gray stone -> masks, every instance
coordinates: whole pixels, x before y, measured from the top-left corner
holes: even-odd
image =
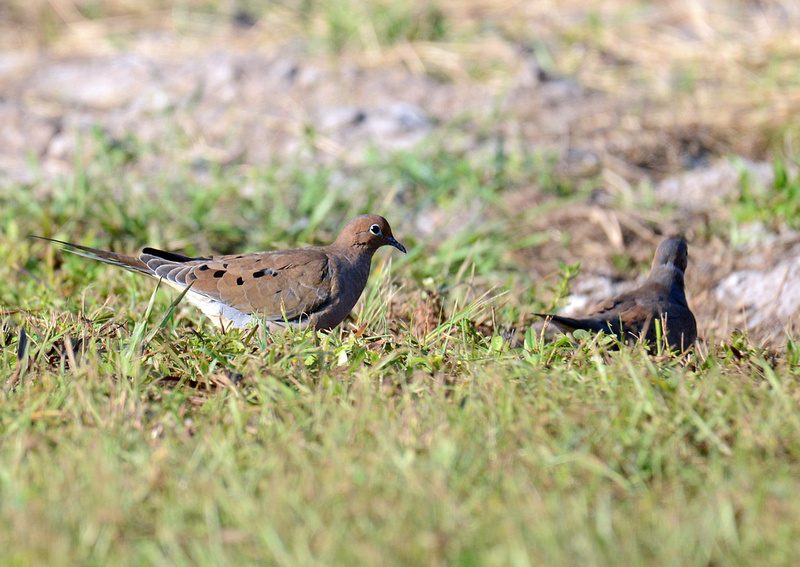
[[[780,262],[769,271],[745,270],[734,272],[719,283],[714,290],[715,297],[721,303],[729,306],[732,310],[740,313],[748,329],[769,321],[786,321],[795,315],[800,309],[800,250],[797,250],[795,255]]]
[[[664,180],[655,187],[656,198],[660,201],[677,203],[684,209],[696,211],[713,211],[727,198],[737,195],[741,192],[741,179],[743,175],[747,176],[751,190],[755,193],[762,192],[774,182],[774,173],[772,164],[764,162],[755,162],[747,160],[739,160],[737,164],[729,161],[721,161],[707,167],[698,168]]]
[[[42,99],[67,105],[75,105],[98,110],[107,110],[127,104],[142,94],[145,87],[150,81],[147,67],[143,61],[134,56],[119,56],[104,58],[95,58],[52,63],[36,70],[29,86],[30,94]]]

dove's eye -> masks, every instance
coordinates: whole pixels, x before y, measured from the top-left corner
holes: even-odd
[[[372,224],[369,230],[372,234],[377,235],[381,235],[382,233],[380,226],[377,224]]]

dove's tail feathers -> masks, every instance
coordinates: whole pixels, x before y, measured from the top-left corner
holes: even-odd
[[[59,240],[37,236],[33,236],[35,238],[52,242],[65,246],[68,252],[84,257],[120,267],[133,272],[142,273],[150,276],[154,276],[154,272],[143,262],[138,258],[105,250],[97,249]]]
[[[602,331],[608,333],[611,329],[607,322],[588,319],[581,319],[565,317],[557,315],[541,313],[535,313],[534,315],[545,318],[546,322],[551,323],[563,332],[578,330],[578,329],[597,332]]]
[[[142,256],[149,256],[161,259],[162,260],[173,263],[182,263],[200,260],[207,260],[211,258],[207,257],[191,257],[176,253],[153,248],[148,247],[143,249]]]

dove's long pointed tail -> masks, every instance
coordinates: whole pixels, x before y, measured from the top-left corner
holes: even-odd
[[[66,247],[67,251],[77,255],[120,267],[133,272],[142,273],[150,276],[154,276],[153,271],[138,258],[105,250],[97,249],[41,236],[31,235],[38,239],[57,243]]]

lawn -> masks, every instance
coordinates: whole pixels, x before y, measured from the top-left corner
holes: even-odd
[[[319,155],[340,142],[310,128],[301,132],[302,143],[269,161],[200,159],[177,110],[168,137],[154,141],[135,129],[113,134],[100,123],[77,125],[66,134],[76,147],[65,170],[54,175],[44,164],[50,156],[26,155],[30,179],[2,176],[0,186],[0,557],[4,565],[715,565],[796,565],[800,557],[800,363],[795,316],[779,332],[727,323],[735,308],[714,301],[713,286],[731,269],[732,243],[752,222],[793,243],[800,208],[795,125],[779,110],[767,117],[752,100],[797,99],[787,61],[796,45],[784,34],[758,52],[761,79],[709,69],[710,51],[671,52],[674,107],[657,87],[658,50],[614,54],[616,77],[603,73],[613,38],[646,45],[642,29],[665,29],[652,4],[643,3],[552,25],[536,50],[566,45],[549,67],[628,106],[634,85],[655,105],[637,110],[652,119],[666,108],[714,108],[705,95],[739,80],[741,97],[720,98],[707,124],[721,144],[678,154],[654,152],[654,131],[664,136],[663,148],[679,147],[674,130],[621,122],[631,144],[651,143],[645,160],[632,149],[599,154],[612,165],[626,155],[638,170],[605,166],[589,173],[565,173],[558,148],[530,142],[507,108],[477,117],[467,112],[433,125],[423,139],[401,148],[368,144],[353,155]],[[157,281],[83,258],[30,234],[130,253],[148,245],[195,254],[244,252],[330,243],[346,220],[364,211],[383,214],[409,254],[382,249],[375,256],[370,284],[349,319],[331,332],[239,330],[222,332]],[[292,22],[281,33],[303,38],[304,50],[329,64],[392,65],[405,44],[424,55],[437,47],[462,57],[454,68],[420,59],[430,80],[464,89],[507,80],[496,66],[508,51],[487,49],[483,57],[463,47],[471,37],[478,46],[514,44],[528,32],[489,3],[466,15],[455,5],[408,14],[393,3],[335,3],[342,11],[287,4],[262,12],[241,2],[240,21]],[[581,278],[602,270],[629,281],[646,273],[658,240],[673,231],[689,238],[688,299],[697,314],[700,342],[682,357],[589,334],[546,336],[533,313],[563,308]],[[745,174],[711,214],[657,201],[657,182],[687,170],[686,155],[706,159],[708,151],[720,160],[765,159],[775,177],[763,192],[752,188]],[[43,50],[72,50],[95,21],[120,50],[163,12],[158,1],[139,12],[99,13],[100,5],[78,2],[80,26],[59,11],[30,12],[14,1],[8,13],[27,25]],[[223,8],[186,4],[171,15],[174,22],[212,21]],[[705,30],[698,14],[669,25]],[[784,5],[773,3],[762,14],[765,20]],[[176,25],[169,33],[197,35]],[[741,134],[732,126],[746,115]]]

